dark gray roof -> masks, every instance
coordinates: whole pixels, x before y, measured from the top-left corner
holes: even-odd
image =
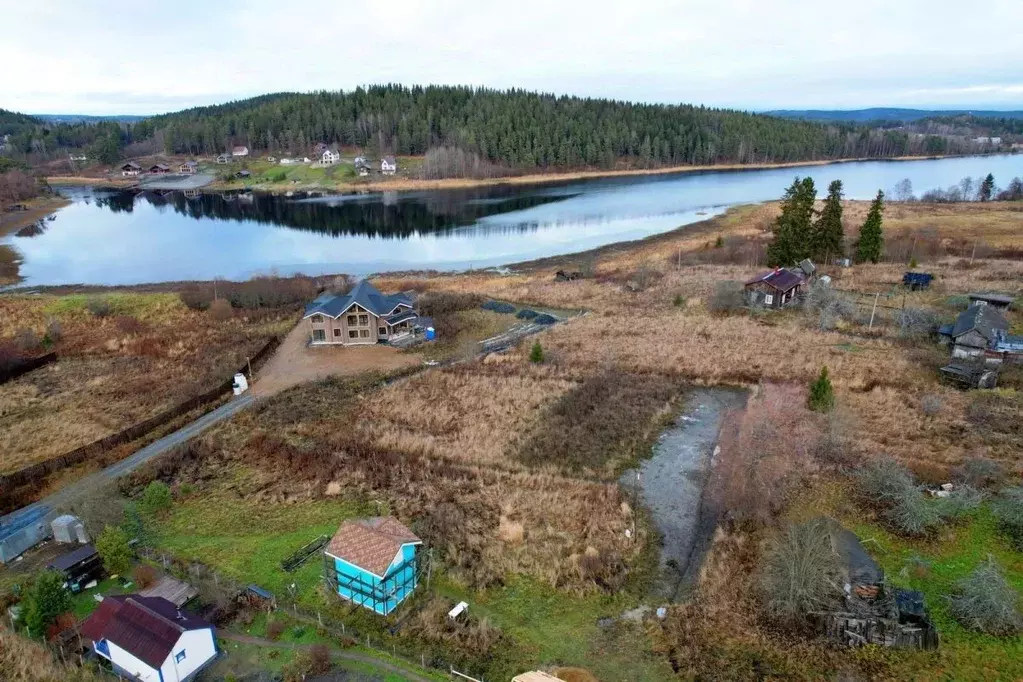
[[[835,551],[841,559],[848,573],[850,583],[854,585],[879,585],[883,580],[884,575],[882,570],[866,551],[856,535],[833,520],[829,520],[832,544]]]
[[[975,292],[967,295],[970,300],[979,300],[1000,305],[1008,306],[1013,302],[1014,297],[1006,294],[992,293]]]
[[[56,558],[48,564],[48,568],[55,569],[61,571],[66,571],[78,564],[84,561],[88,560],[97,555],[97,552],[92,545],[87,544]]]
[[[751,280],[745,283],[748,286],[759,283],[764,283],[781,292],[786,292],[799,285],[804,283],[804,278],[786,269],[776,269],[762,274]]]
[[[361,280],[347,295],[320,296],[306,307],[305,317],[318,313],[337,318],[353,304],[357,304],[379,317],[389,314],[397,306],[401,304],[412,306],[414,301],[406,294],[384,295],[367,280]]]
[[[996,330],[1008,330],[1008,323],[1005,317],[996,309],[988,305],[973,305],[958,316],[951,334],[955,338],[974,330],[989,341],[994,339]]]

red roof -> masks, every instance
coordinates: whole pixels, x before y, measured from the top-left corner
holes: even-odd
[[[759,283],[764,283],[781,292],[786,292],[795,287],[804,283],[803,278],[788,270],[784,269],[776,269],[762,274],[751,280],[745,283],[747,286]]]
[[[350,520],[343,523],[327,546],[327,553],[374,574],[379,577],[383,577],[403,545],[413,543],[419,545],[422,541],[407,528],[393,517],[375,517],[364,519]]]
[[[199,618],[182,612],[172,603],[160,597],[142,597],[138,595],[118,595],[106,597],[99,607],[81,626],[82,635],[92,641],[107,640],[154,668],[161,668],[184,631],[211,628],[210,624]]]

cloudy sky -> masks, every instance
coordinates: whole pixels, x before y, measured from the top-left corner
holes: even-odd
[[[187,0],[129,4],[104,0],[0,0],[3,25],[0,43],[0,107],[34,113],[147,114],[278,91],[335,90],[382,82],[488,85],[657,102],[689,102],[748,109],[897,107],[1023,109],[1023,14],[1019,0],[989,0],[977,6],[949,0],[862,0],[842,4],[808,0],[521,0],[500,3],[477,0],[320,0]]]

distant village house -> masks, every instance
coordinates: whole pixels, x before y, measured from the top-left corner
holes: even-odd
[[[340,153],[336,150],[330,149],[326,149],[322,152],[321,159],[321,163],[325,165],[332,165],[337,164],[340,160]]]
[[[121,172],[123,177],[132,177],[137,176],[141,173],[142,169],[139,165],[133,162],[128,162],[121,166]]]
[[[231,162],[231,155],[225,153],[217,155],[216,160],[216,164],[227,164]]]
[[[362,280],[346,295],[323,294],[307,306],[304,317],[308,321],[311,345],[335,344],[348,345],[374,344],[380,341],[388,341],[412,332],[415,325],[420,319],[414,310],[411,296],[403,294],[384,295],[367,280]]]
[[[233,157],[245,157],[249,155],[249,151],[248,147],[244,146],[235,146],[232,148],[231,155]]]
[[[385,156],[381,161],[381,173],[385,175],[393,175],[396,173],[397,167],[396,161],[394,156]]]
[[[198,164],[193,159],[184,163],[180,164],[179,169],[179,173],[186,174],[195,174],[198,169]]]
[[[170,172],[170,168],[163,164],[155,164],[149,168],[149,174],[165,174]]]

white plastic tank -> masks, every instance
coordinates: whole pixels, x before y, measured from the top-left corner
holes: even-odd
[[[55,540],[59,543],[72,543],[77,541],[77,534],[74,526],[80,523],[78,518],[70,514],[66,514],[58,517],[51,522],[51,526]]]
[[[237,373],[234,375],[233,388],[234,395],[239,395],[248,389],[248,383],[247,379],[243,373]]]

